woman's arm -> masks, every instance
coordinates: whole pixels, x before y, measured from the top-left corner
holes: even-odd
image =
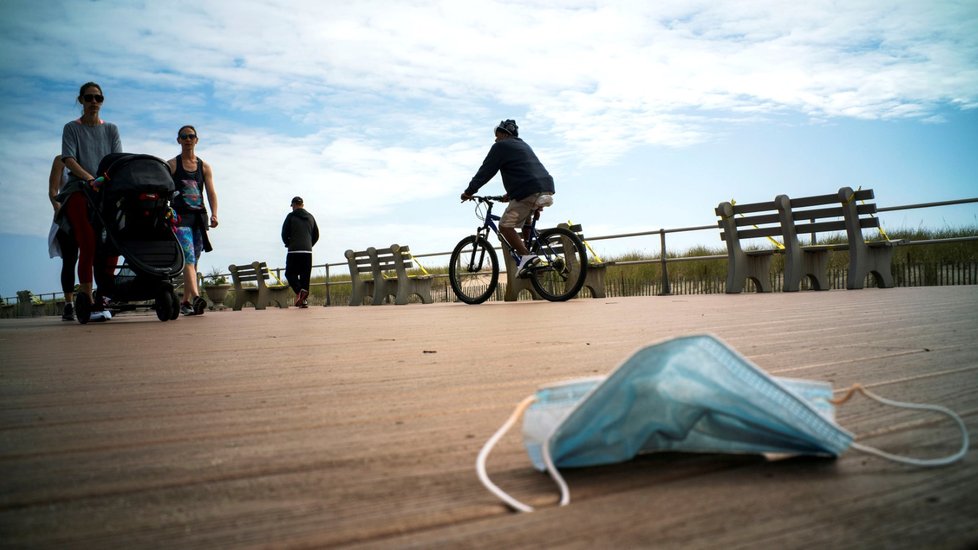
[[[65,166],[61,159],[60,154],[54,158],[49,177],[49,187],[48,189],[49,199],[56,215],[60,208],[61,204],[56,198],[60,190],[64,168]]]
[[[95,178],[83,168],[73,157],[63,158],[64,164],[74,176],[84,181],[89,181]]]
[[[119,132],[118,127],[112,124],[110,128],[110,139],[112,140],[111,151],[113,153],[119,153],[123,152],[123,149]]]
[[[208,203],[210,212],[210,227],[214,228],[218,226],[218,198],[215,189],[211,167],[207,162],[201,161],[203,164],[203,172],[205,188]]]

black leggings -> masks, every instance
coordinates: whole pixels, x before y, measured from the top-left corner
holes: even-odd
[[[297,294],[302,290],[309,291],[312,265],[312,254],[302,253],[289,253],[287,255],[285,275],[291,289]]]
[[[62,291],[64,294],[73,293],[75,285],[75,268],[78,258],[78,244],[72,235],[60,230],[56,234],[56,238],[59,244],[62,259],[61,278]]]

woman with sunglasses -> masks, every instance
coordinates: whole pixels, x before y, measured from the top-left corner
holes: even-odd
[[[197,130],[191,125],[185,125],[178,130],[177,141],[181,146],[181,154],[168,161],[171,174],[174,180],[176,191],[173,202],[173,207],[179,217],[174,232],[183,250],[185,258],[184,281],[184,299],[181,305],[181,314],[186,315],[203,315],[206,308],[206,301],[200,295],[197,283],[197,264],[202,252],[212,250],[207,235],[208,228],[215,228],[218,224],[217,210],[218,204],[210,165],[195,155],[195,147],[198,141]],[[209,218],[204,202],[204,194],[211,212]]]
[[[86,321],[91,310],[102,311],[102,303],[96,303],[93,294],[93,267],[95,255],[96,236],[89,219],[88,204],[83,194],[79,192],[86,183],[91,183],[97,176],[97,168],[103,157],[111,153],[123,152],[118,128],[113,124],[104,121],[99,117],[104,98],[102,90],[98,83],[88,82],[80,87],[77,101],[83,108],[81,117],[65,124],[62,137],[62,160],[69,171],[69,179],[57,197],[63,206],[59,211],[60,216],[78,244],[78,276],[80,291],[76,296],[75,314]],[[117,258],[109,257],[104,268],[110,273],[114,269]],[[110,318],[107,314],[91,315],[92,320],[101,320]]]

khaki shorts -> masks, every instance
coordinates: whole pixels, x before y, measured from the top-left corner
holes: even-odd
[[[500,228],[521,228],[529,216],[538,208],[553,204],[552,193],[536,193],[517,201],[510,201],[500,220]]]

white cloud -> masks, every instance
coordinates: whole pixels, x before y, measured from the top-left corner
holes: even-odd
[[[0,137],[0,182],[8,199],[0,203],[0,232],[44,233],[48,206],[37,199],[63,123],[78,114],[73,99],[79,83],[92,79],[105,84],[106,118],[120,125],[126,149],[168,156],[176,155],[175,130],[186,121],[197,124],[202,136],[200,152],[215,168],[227,232],[246,247],[269,238],[293,194],[303,194],[322,216],[352,236],[370,234],[385,242],[378,220],[412,201],[453,198],[477,168],[491,139],[491,124],[503,117],[515,117],[552,172],[565,175],[583,167],[613,164],[634,149],[646,146],[674,148],[709,142],[732,126],[799,112],[817,122],[837,117],[878,120],[908,117],[940,124],[939,107],[978,108],[978,5],[972,2],[894,2],[674,1],[661,2],[537,1],[318,2],[254,0],[157,3],[7,0],[0,5],[0,73],[9,96],[0,109],[6,136]]]

